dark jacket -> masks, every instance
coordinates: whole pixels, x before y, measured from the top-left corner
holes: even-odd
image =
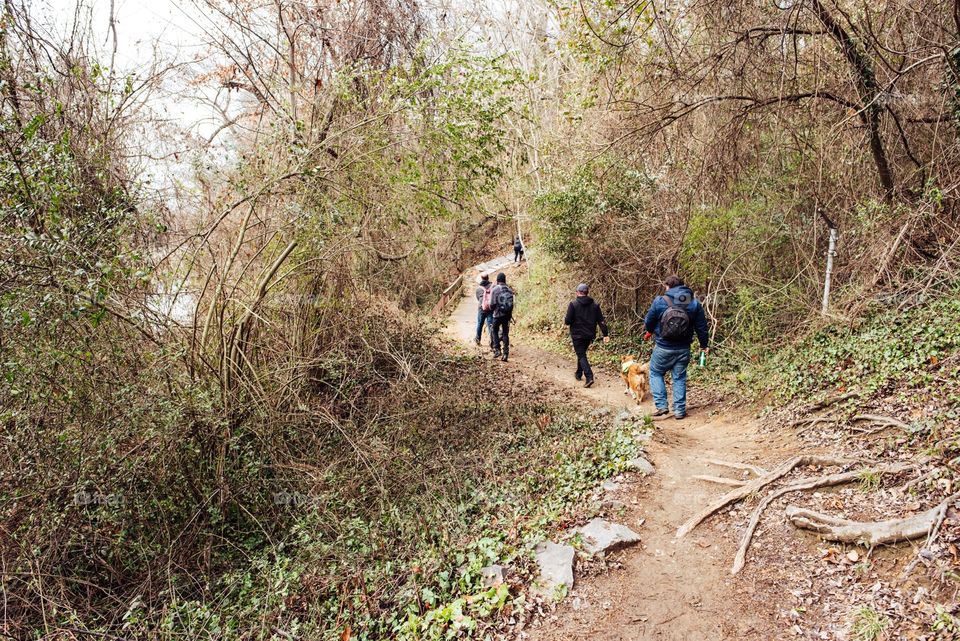
[[[707,322],[703,306],[695,297],[691,289],[684,285],[670,288],[666,293],[673,301],[675,305],[685,308],[691,320],[691,328],[688,336],[679,341],[668,341],[660,337],[660,318],[669,307],[663,296],[657,296],[653,302],[645,317],[645,328],[656,336],[656,345],[664,349],[673,350],[689,349],[695,333],[702,349],[708,347],[709,335]]]
[[[609,332],[602,312],[599,305],[589,296],[578,296],[569,304],[564,321],[565,325],[569,326],[572,340],[577,341],[591,341],[595,339],[597,325],[601,329],[603,336],[607,336]]]
[[[482,281],[477,288],[475,293],[478,303],[478,309],[482,312],[482,301],[484,293],[487,289],[494,285],[488,280],[486,281]]]
[[[514,242],[513,246],[515,251],[522,251],[523,247],[521,240],[519,238],[514,241]]]
[[[513,292],[513,290],[508,287],[505,283],[499,283],[493,287],[491,303],[493,315],[494,318],[512,318],[512,308],[508,311],[501,308],[500,303],[501,300],[500,295],[503,289]]]

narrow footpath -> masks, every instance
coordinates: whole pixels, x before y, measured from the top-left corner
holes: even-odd
[[[692,405],[687,419],[681,422],[668,418],[657,421],[653,441],[646,446],[647,454],[657,471],[650,477],[633,475],[609,496],[627,505],[617,520],[640,533],[642,543],[613,554],[613,560],[621,565],[599,576],[577,577],[575,586],[556,611],[524,630],[523,637],[536,641],[567,641],[576,639],[637,641],[646,640],[707,641],[725,639],[776,639],[782,627],[777,625],[778,604],[770,598],[771,586],[752,586],[730,576],[729,569],[736,547],[735,534],[707,522],[682,540],[673,538],[680,524],[728,488],[692,478],[696,475],[729,475],[731,470],[712,465],[710,460],[744,463],[764,463],[784,457],[785,445],[762,441],[749,416]],[[595,407],[626,408],[645,414],[653,410],[649,399],[640,410],[625,394],[617,372],[598,368],[595,387],[587,390],[573,378],[574,360],[526,345],[520,337],[511,346],[510,362],[497,364],[544,383],[544,393],[565,395]],[[475,349],[490,358],[486,339],[480,348],[472,344],[476,323],[476,301],[473,295],[478,272],[494,269],[509,269],[510,259],[505,257],[478,266],[465,275],[464,295],[451,316],[446,330],[469,349]]]

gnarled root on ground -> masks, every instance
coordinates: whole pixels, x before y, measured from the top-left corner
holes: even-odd
[[[745,485],[746,481],[724,477],[720,477],[708,475],[695,475],[691,478],[698,480],[720,484],[739,487]]]
[[[696,514],[677,529],[676,538],[682,538],[708,517],[726,506],[741,500],[783,477],[799,466],[833,466],[854,464],[861,461],[832,456],[810,455],[803,455],[789,459],[775,469],[754,479],[721,497]]]
[[[893,463],[895,464],[877,465],[869,468],[805,479],[800,479],[771,493],[762,500],[754,510],[740,544],[731,570],[731,574],[737,574],[745,565],[746,555],[763,512],[773,501],[789,493],[839,485],[856,481],[862,478],[864,474],[895,473],[903,472],[915,468],[913,464]]]
[[[939,519],[943,506],[939,505],[924,512],[907,518],[870,522],[861,522],[842,519],[792,505],[786,507],[786,514],[791,523],[797,528],[810,530],[819,533],[825,540],[866,545],[870,547],[912,540],[927,535]]]
[[[766,469],[752,464],[735,462],[731,462],[715,459],[705,459],[704,462],[717,466],[748,471],[758,476],[770,473]]]

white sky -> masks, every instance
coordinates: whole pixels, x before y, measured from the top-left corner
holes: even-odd
[[[162,92],[152,95],[149,105],[153,111],[183,133],[162,142],[156,132],[146,131],[143,135],[157,139],[142,141],[152,149],[162,144],[166,149],[156,148],[156,156],[170,155],[173,150],[179,152],[179,160],[153,164],[154,175],[147,179],[159,189],[167,180],[186,179],[190,172],[186,165],[202,146],[197,140],[207,140],[225,119],[211,104],[218,95],[216,87],[191,82],[195,74],[210,69],[202,60],[207,53],[205,30],[212,26],[208,16],[197,7],[193,0],[112,0],[117,36],[116,71],[120,77],[130,74],[145,78],[154,63],[185,64],[182,72],[168,76]],[[509,37],[491,45],[495,48],[517,46],[515,28],[518,16],[531,17],[536,15],[536,5],[529,0],[421,0],[428,4],[443,2],[456,8],[457,28],[469,40],[483,37],[484,33]],[[53,41],[62,39],[76,19],[78,0],[33,0],[29,4],[35,25],[53,31],[50,35]],[[91,22],[100,63],[108,65],[114,44],[110,28],[111,0],[84,0],[78,20]],[[217,135],[215,146],[204,151],[203,162],[217,164],[230,158],[231,138],[227,131]]]

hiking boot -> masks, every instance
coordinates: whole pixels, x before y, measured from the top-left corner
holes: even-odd
[[[663,416],[669,414],[669,410],[665,408],[657,408],[656,411],[651,414],[652,417],[658,417]]]
[[[591,388],[594,384],[594,380],[592,379],[587,379],[584,384],[584,388]]]
[[[481,342],[481,340],[480,338],[476,338],[474,339],[475,345],[480,346]]]
[[[493,354],[493,358],[496,359],[500,359],[502,355],[500,351],[494,351]]]
[[[575,379],[580,382],[583,378],[582,374],[578,373],[576,373],[575,375]]]
[[[687,416],[686,412],[682,414],[675,414],[674,416],[675,420],[682,420],[686,418]]]
[[[501,358],[502,362],[508,362],[508,356],[505,352]]]

